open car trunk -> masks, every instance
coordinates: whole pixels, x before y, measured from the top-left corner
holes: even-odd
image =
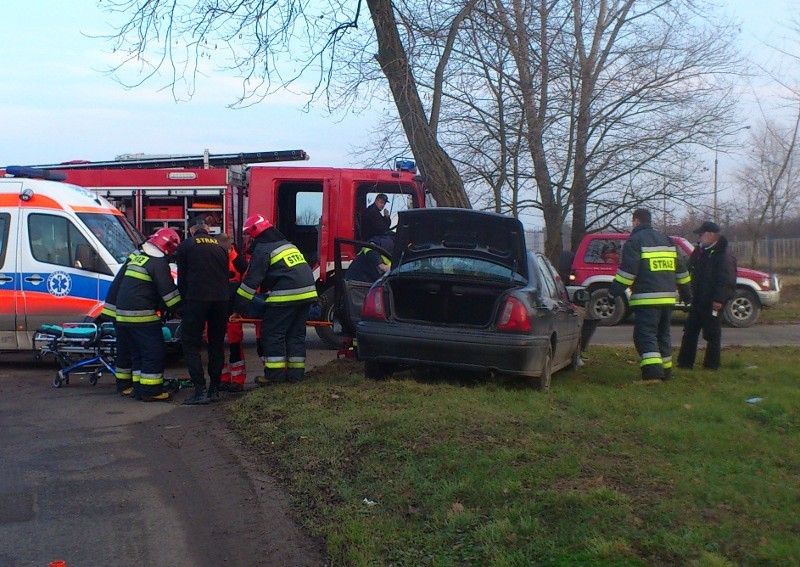
[[[471,282],[462,278],[454,279],[415,277],[395,277],[388,280],[391,293],[392,316],[397,320],[406,322],[429,323],[439,325],[458,325],[474,327],[487,327],[495,321],[499,298],[508,290],[519,285],[514,284],[482,281]]]

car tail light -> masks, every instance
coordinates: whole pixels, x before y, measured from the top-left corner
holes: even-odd
[[[375,319],[386,320],[386,312],[384,302],[384,294],[383,287],[379,286],[374,286],[368,293],[364,302],[361,315],[362,319]]]
[[[513,297],[509,297],[503,306],[498,317],[497,324],[497,329],[516,331],[525,331],[530,330],[531,326],[530,319],[527,308],[520,300]]]

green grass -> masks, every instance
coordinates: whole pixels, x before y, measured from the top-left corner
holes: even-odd
[[[800,348],[724,350],[721,371],[678,371],[670,383],[640,383],[633,349],[591,347],[589,363],[579,371],[557,373],[551,390],[541,394],[518,382],[405,373],[383,383],[366,380],[357,361],[337,361],[310,373],[305,384],[258,390],[229,405],[229,420],[292,495],[300,518],[314,534],[325,538],[332,565],[705,565],[800,565]],[[749,404],[747,398],[762,397],[761,403]]]

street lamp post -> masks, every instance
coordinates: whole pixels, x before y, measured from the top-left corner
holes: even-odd
[[[718,221],[718,156],[718,143],[715,148],[715,154],[713,176],[713,215],[714,221]]]
[[[713,214],[715,222],[719,222],[718,195],[718,157],[719,141],[717,141],[715,147],[715,153],[713,177]],[[732,133],[738,132],[751,129],[750,124],[739,128]]]

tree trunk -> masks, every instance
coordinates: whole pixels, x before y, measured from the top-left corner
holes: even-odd
[[[411,68],[397,28],[397,24],[391,0],[367,0],[379,47],[376,59],[388,81],[400,118],[410,146],[428,188],[439,206],[471,208],[462,180],[450,157],[439,144],[434,131],[428,122]]]

